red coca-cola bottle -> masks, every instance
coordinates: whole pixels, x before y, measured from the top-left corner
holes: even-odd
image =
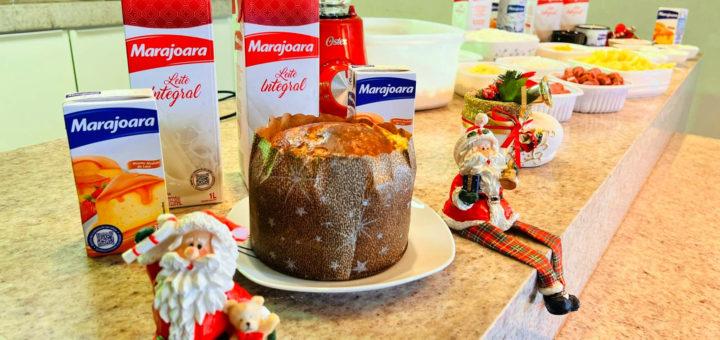
[[[348,76],[349,65],[366,65],[366,60],[362,19],[356,13],[354,7],[350,5],[350,0],[320,0],[320,112],[345,117],[347,113]]]

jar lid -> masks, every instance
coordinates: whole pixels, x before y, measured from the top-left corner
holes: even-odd
[[[610,28],[606,26],[601,25],[587,24],[581,24],[583,25],[578,25],[577,24],[576,29],[595,30],[610,30]]]

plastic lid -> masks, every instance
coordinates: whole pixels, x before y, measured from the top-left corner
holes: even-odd
[[[347,17],[349,14],[351,0],[320,0],[320,16],[323,18],[334,18]]]

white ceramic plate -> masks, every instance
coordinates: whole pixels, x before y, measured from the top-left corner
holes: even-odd
[[[255,257],[248,243],[242,245],[241,252],[238,261],[238,271],[250,280],[260,285],[280,290],[319,293],[342,293],[375,290],[396,286],[420,279],[441,271],[453,261],[455,254],[455,246],[453,237],[448,227],[435,211],[418,200],[413,199],[412,206],[408,248],[400,261],[385,271],[372,276],[356,280],[342,281],[316,281],[297,278],[280,273],[267,266]],[[245,198],[236,204],[228,215],[228,218],[242,225],[249,226],[249,198]]]

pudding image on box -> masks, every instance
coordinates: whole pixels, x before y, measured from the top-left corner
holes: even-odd
[[[156,102],[150,89],[138,90],[123,90],[67,94],[63,108],[73,170],[88,256],[93,257],[121,253],[133,246],[135,233],[144,227],[155,226],[157,216],[170,211],[164,177],[163,158]]]
[[[688,10],[683,8],[674,8],[660,7],[658,10],[656,23],[654,28],[653,41],[657,44],[681,44],[684,36],[686,22],[688,14]]]
[[[319,110],[319,0],[288,0],[277,2],[262,0],[233,0],[233,10],[239,23],[235,38],[235,47],[237,51],[237,104],[240,151],[240,157],[244,175],[247,180],[249,165],[250,153],[255,130],[265,126],[271,118],[288,113],[300,113],[317,117]]]
[[[351,66],[350,71],[350,91],[348,97],[348,117],[366,118],[376,123],[388,122],[411,133],[413,132],[413,120],[415,112],[416,80],[416,74],[408,69],[400,67],[374,66]]]
[[[165,161],[165,171],[170,207],[179,207],[220,202],[222,198],[222,179],[219,140],[218,100],[215,75],[212,22],[210,0],[182,0],[174,1],[152,0],[122,0],[122,7],[130,83],[132,88],[151,88],[156,96],[162,131],[161,135]]]

